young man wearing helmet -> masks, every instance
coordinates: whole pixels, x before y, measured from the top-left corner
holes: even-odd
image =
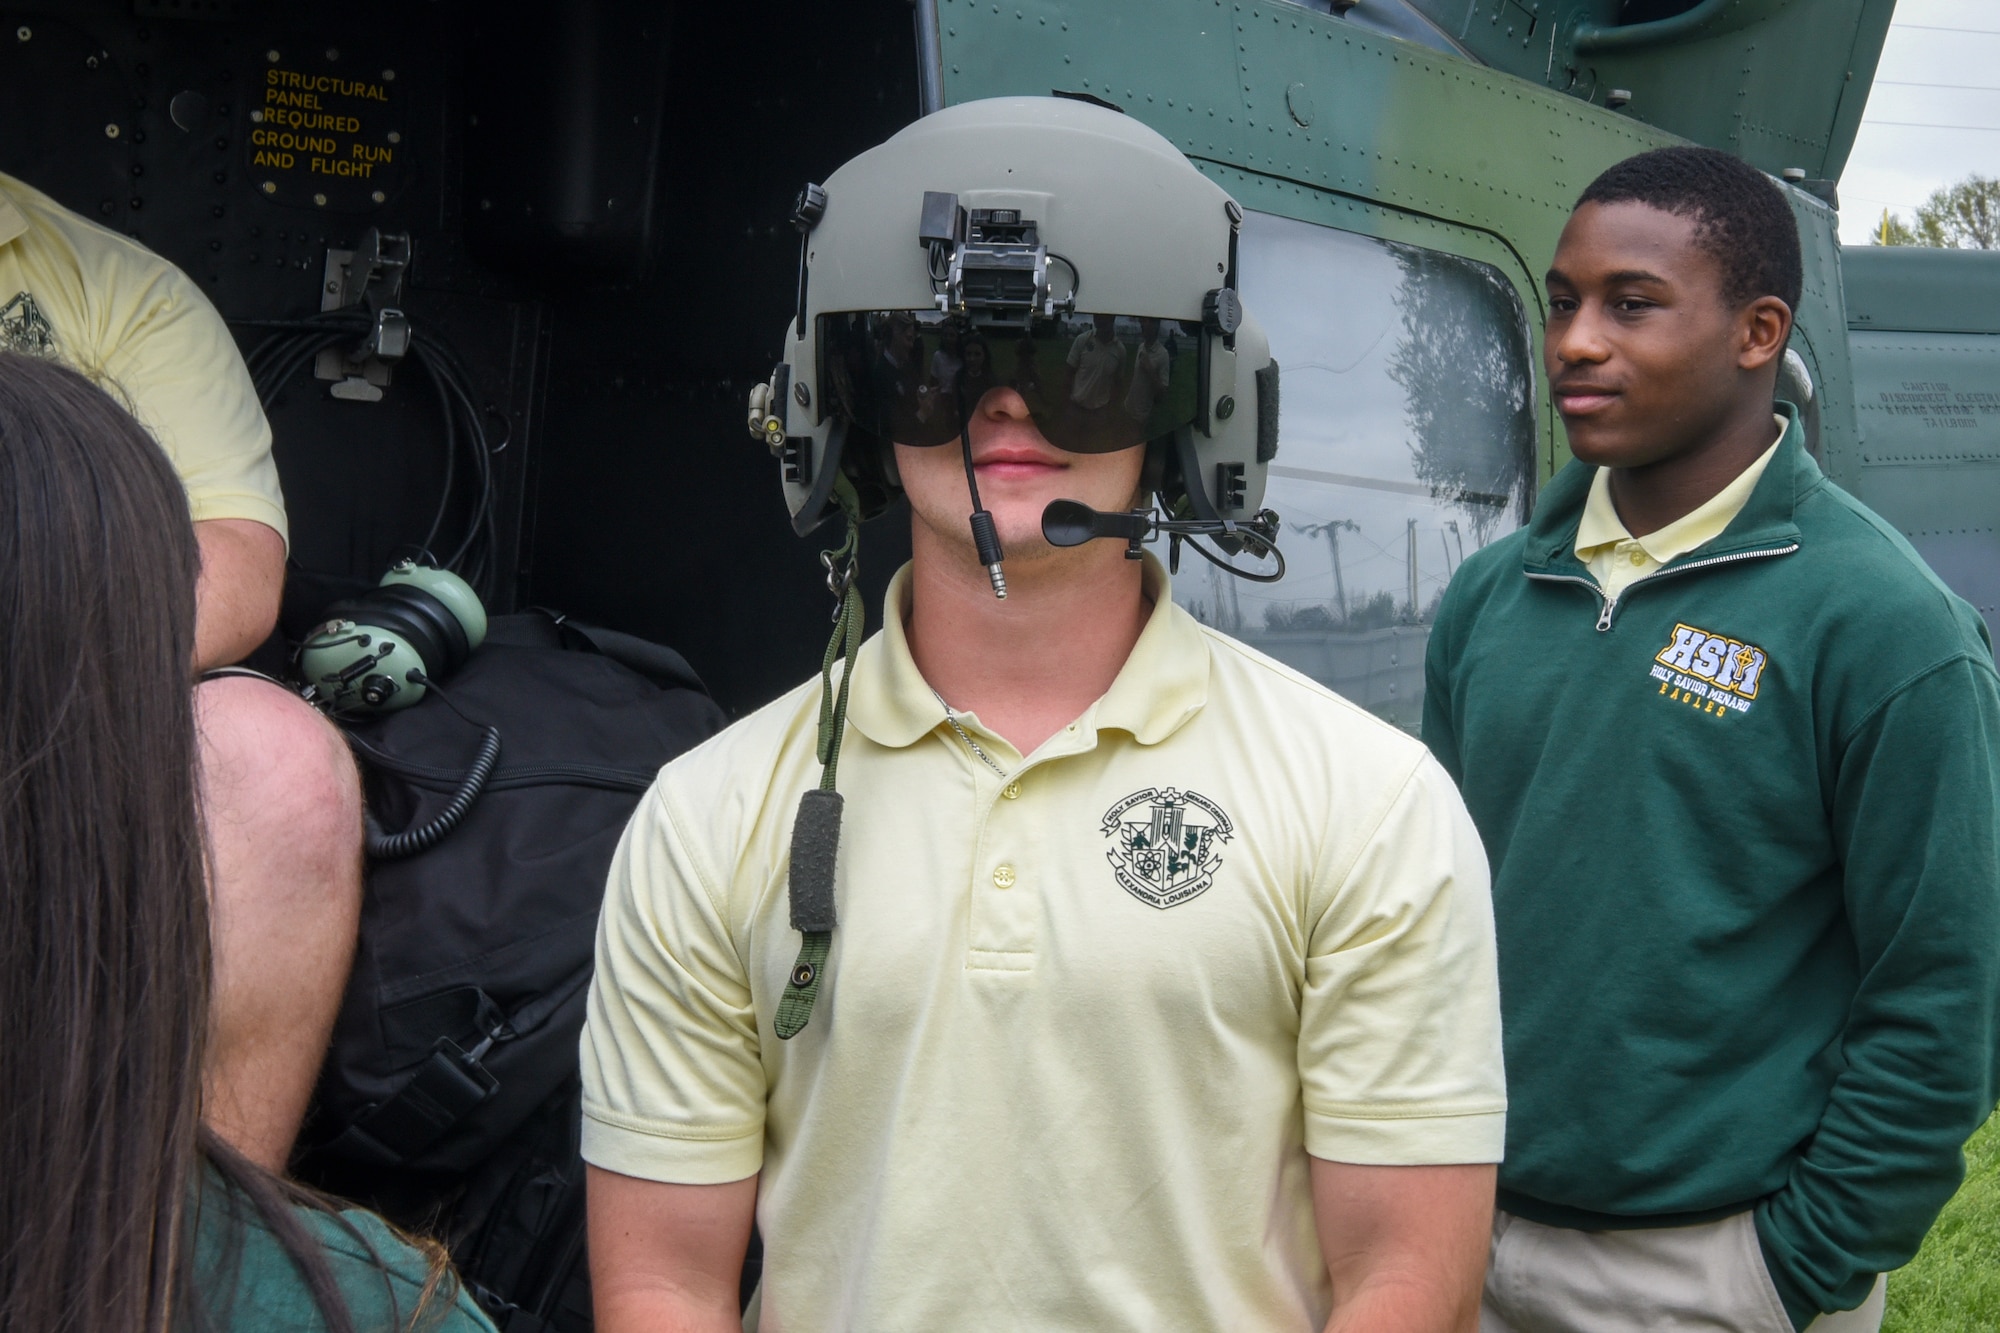
[[[1255,511],[1276,439],[1276,367],[1231,290],[1237,206],[1154,133],[1112,112],[1058,99],[1005,99],[939,112],[847,166],[803,201],[806,271],[784,366],[753,402],[753,425],[784,459],[787,496],[802,532],[836,509],[854,521],[899,488],[911,501],[913,561],[889,586],[885,629],[849,658],[837,690],[804,685],[665,769],[628,831],[611,875],[583,1049],[593,1275],[601,1329],[737,1329],[737,1275],[754,1213],[767,1255],[749,1326],[790,1329],[1471,1329],[1505,1112],[1485,862],[1451,783],[1412,740],[1174,608],[1160,563],[1138,558],[1134,506],[1159,494],[1172,532],[1204,532],[1229,551],[1268,552],[1275,524]],[[924,414],[920,386],[865,372],[883,336],[910,326],[913,365],[972,332],[998,362],[983,396]],[[1100,385],[1106,410],[1077,412],[1060,366],[1084,332],[1116,340],[1127,377],[1142,341],[1169,358],[1145,422],[1126,412],[1130,383]],[[828,570],[850,610],[853,530]]]

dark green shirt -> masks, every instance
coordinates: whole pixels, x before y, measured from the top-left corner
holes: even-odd
[[[1500,1206],[1542,1223],[1597,1229],[1683,1224],[1753,1208],[1767,1263],[1794,1322],[1860,1303],[1876,1274],[1906,1262],[1962,1176],[1961,1145],[1994,1108],[2000,1021],[2000,697],[1986,627],[1887,524],[1825,479],[1803,448],[1795,419],[1743,510],[1722,534],[1605,603],[1572,547],[1593,469],[1572,463],[1544,488],[1533,524],[1468,558],[1443,600],[1428,651],[1425,739],[1459,784],[1492,860],[1510,1107]]]
[[[237,1333],[321,1333],[327,1326],[300,1271],[247,1201],[224,1190],[211,1175],[198,1218],[195,1273],[199,1316],[181,1323],[185,1329]],[[295,1212],[309,1234],[314,1236],[343,1296],[357,1333],[494,1333],[493,1325],[453,1280],[425,1308],[423,1320],[413,1323],[429,1271],[429,1258],[402,1240],[376,1215],[356,1208],[335,1216],[303,1207]]]

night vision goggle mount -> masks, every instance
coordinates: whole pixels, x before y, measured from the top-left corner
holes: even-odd
[[[981,323],[1027,325],[1034,319],[1073,312],[1081,278],[1072,262],[1050,251],[1040,237],[1037,221],[1024,217],[1017,208],[962,208],[956,193],[924,192],[917,239],[929,255],[929,271],[941,313],[968,316]],[[1053,294],[1049,271],[1050,260],[1069,270],[1069,293],[1059,299]]]

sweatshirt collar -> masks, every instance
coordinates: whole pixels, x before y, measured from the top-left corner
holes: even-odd
[[[1804,445],[1804,435],[1796,406],[1779,400],[1774,409],[1787,423],[1772,457],[1740,511],[1718,536],[1670,562],[1795,543],[1801,539],[1795,513],[1800,500],[1825,479]],[[1574,459],[1552,478],[1540,495],[1523,554],[1524,566],[1533,571],[1583,569],[1573,550],[1597,468]]]

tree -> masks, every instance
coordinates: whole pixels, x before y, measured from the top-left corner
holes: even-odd
[[[1535,421],[1527,318],[1509,281],[1490,266],[1430,250],[1398,245],[1391,250],[1404,278],[1397,298],[1404,330],[1393,351],[1388,375],[1405,390],[1407,420],[1416,440],[1410,445],[1417,480],[1430,484],[1434,498],[1457,504],[1481,545],[1509,508],[1522,509],[1532,480]]]
[[[1937,190],[1917,209],[1914,225],[1904,224],[1900,218],[1886,213],[1875,239],[1877,244],[1989,250],[2000,249],[2000,180],[1983,177],[1975,173],[1954,185]]]

